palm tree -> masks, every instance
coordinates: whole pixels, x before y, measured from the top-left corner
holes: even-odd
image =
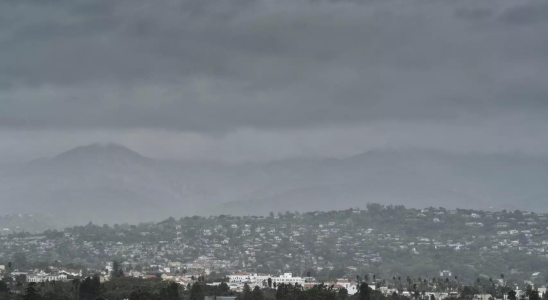
[[[483,291],[482,285],[481,287],[481,282],[480,278],[477,278],[476,282],[477,286],[480,290],[481,294],[485,293]]]
[[[433,278],[432,279],[432,283],[434,286],[436,291],[439,292],[439,283],[438,285],[435,277]]]
[[[411,283],[412,281],[410,277],[408,276],[407,275],[408,290],[412,289],[411,288]]]
[[[493,297],[495,294],[495,285],[492,278],[491,277],[489,278],[491,285],[491,290]]]

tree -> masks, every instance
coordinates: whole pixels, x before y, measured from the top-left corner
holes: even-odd
[[[347,295],[347,291],[344,289],[336,290],[333,285],[329,286],[324,284],[320,284],[304,291],[299,290],[301,289],[295,289],[293,292],[293,299],[306,299],[323,300],[342,299],[346,299]]]
[[[512,290],[508,292],[508,299],[511,300],[515,300],[517,299],[516,294],[517,293],[513,290]]]
[[[117,278],[124,277],[124,272],[120,262],[119,262],[115,260],[115,261],[112,262],[113,266],[111,274],[112,279],[113,278]]]
[[[146,291],[135,291],[131,293],[128,300],[160,300],[162,299],[158,296],[150,292]]]
[[[532,291],[529,296],[529,300],[541,300],[540,296],[538,291]]]
[[[89,277],[88,277],[83,281],[79,284],[78,290],[79,300],[92,300],[100,295],[101,285],[100,280],[98,276],[94,276],[93,278]]]
[[[272,288],[272,280],[269,276],[268,281],[268,287],[271,288]]]
[[[26,278],[28,277],[24,274],[19,274],[21,275],[17,275],[15,278],[16,283],[17,282],[21,282],[22,283],[26,282]]]
[[[195,282],[192,286],[191,290],[190,291],[190,300],[204,300],[205,297],[203,292],[199,283]]]
[[[14,254],[12,258],[13,264],[16,268],[26,268],[27,266],[27,258],[25,253],[18,252]],[[10,269],[11,269],[11,262],[8,264]]]
[[[370,297],[370,292],[371,288],[369,287],[367,283],[363,283],[359,285],[359,287],[358,294],[359,292],[358,299],[361,300],[370,300],[371,296]]]
[[[523,245],[527,245],[528,243],[529,242],[527,237],[526,237],[524,233],[521,233],[518,238],[519,243]]]
[[[475,287],[469,286],[465,286],[463,289],[461,294],[463,298],[469,299],[474,298],[472,297],[476,294],[479,294],[479,290]]]
[[[261,289],[257,286],[256,285],[251,294],[250,300],[264,300],[264,295]],[[245,300],[245,296],[244,299]]]
[[[348,291],[346,288],[343,288],[339,289],[338,293],[338,297],[340,300],[344,300],[348,299],[349,296]]]
[[[286,284],[282,283],[277,285],[276,298],[276,300],[287,300],[295,298],[293,294],[295,290],[294,291],[294,287],[290,284]]]
[[[159,292],[161,298],[167,300],[178,300],[180,299],[179,294],[179,286],[177,283],[173,282],[169,282],[160,290],[160,294]]]
[[[30,283],[27,288],[26,287],[25,293],[22,299],[25,300],[38,300],[40,299],[40,295],[38,293],[35,288],[35,283]]]
[[[230,288],[223,280],[219,286],[219,291],[221,296],[223,296],[227,295],[230,290]]]
[[[72,290],[74,300],[79,298],[79,291],[80,283],[81,283],[79,279],[75,279],[71,281],[72,285]]]
[[[244,285],[242,295],[243,293],[243,300],[252,300],[251,290],[248,284],[246,282]]]

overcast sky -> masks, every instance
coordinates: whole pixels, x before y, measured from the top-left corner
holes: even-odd
[[[151,157],[186,160],[209,159],[231,162],[260,161],[304,156],[325,157],[342,157],[377,148],[419,148],[466,152],[519,152],[544,156],[548,143],[548,1],[482,0],[377,0],[373,1],[239,0],[206,1],[197,0],[6,0],[0,4],[0,162],[22,161],[55,154],[79,145],[111,141],[122,144]]]

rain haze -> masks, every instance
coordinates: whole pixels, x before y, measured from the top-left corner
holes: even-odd
[[[48,213],[66,217],[69,224],[153,221],[172,216],[221,214],[248,215],[290,210],[307,211],[365,207],[366,203],[400,204],[415,208],[438,206],[486,209],[521,209],[548,213],[548,1],[400,1],[242,0],[220,1],[186,0],[111,0],[81,1],[8,0],[0,2],[0,201],[5,213]]]

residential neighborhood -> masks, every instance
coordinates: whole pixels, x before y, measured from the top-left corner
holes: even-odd
[[[461,210],[447,210],[442,208],[408,209],[402,207],[371,204],[366,210],[355,209],[327,212],[296,213],[289,212],[260,216],[235,217],[230,216],[171,218],[158,223],[100,225],[91,224],[67,228],[63,231],[48,230],[40,234],[17,233],[0,237],[0,260],[13,263],[12,270],[21,270],[39,262],[61,265],[69,263],[83,270],[98,270],[108,275],[108,263],[119,260],[127,276],[144,277],[158,274],[168,279],[176,275],[222,277],[243,272],[284,275],[289,273],[304,277],[307,272],[320,279],[353,278],[358,274],[374,273],[381,278],[390,278],[394,276],[431,277],[448,269],[453,272],[440,277],[460,276],[463,281],[472,281],[481,276],[494,276],[501,273],[508,274],[508,279],[541,283],[546,279],[544,271],[548,263],[548,216],[529,212],[509,211],[492,212]],[[36,275],[33,280],[40,281],[41,275]],[[506,261],[505,265],[496,265],[501,260]],[[466,264],[459,263],[464,259],[468,260]]]

